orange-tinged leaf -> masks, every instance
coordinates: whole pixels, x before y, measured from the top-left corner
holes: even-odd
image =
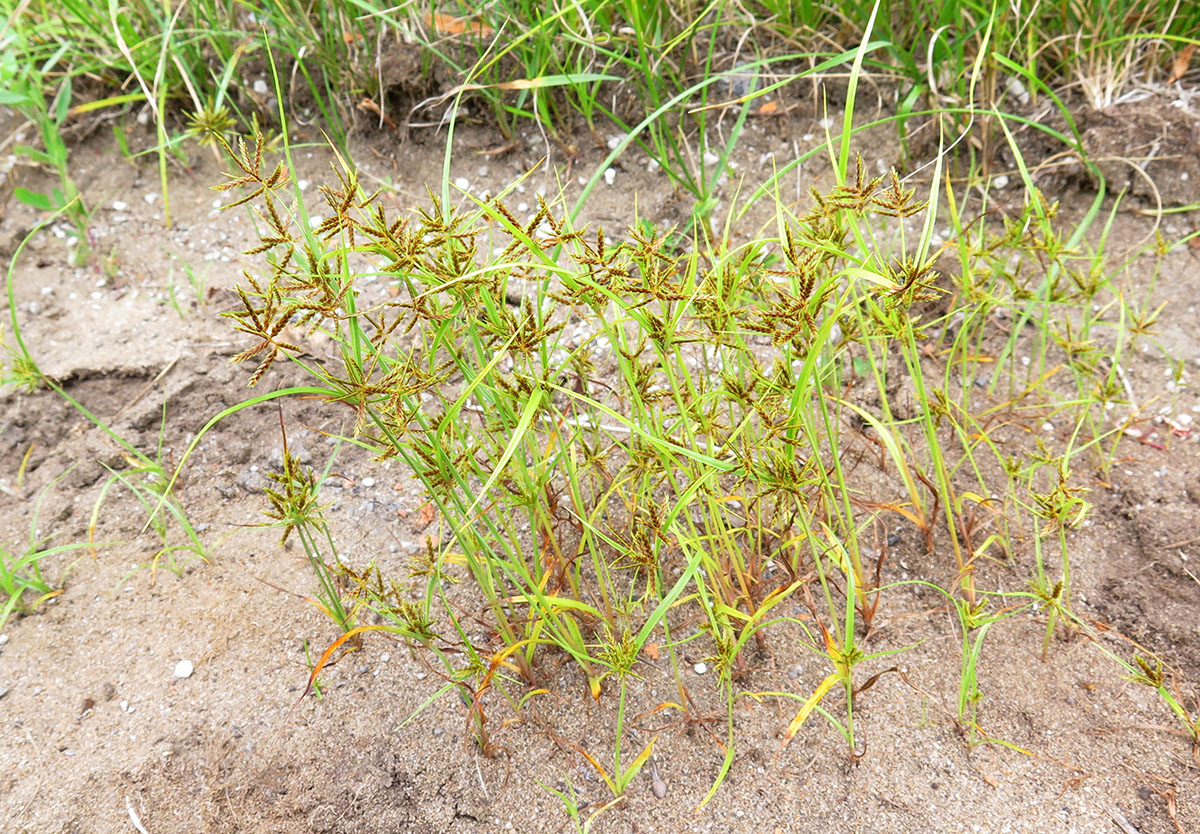
[[[825,645],[826,652],[831,660],[836,660],[840,655],[840,650],[836,642],[831,634],[821,621],[816,622],[822,633]]]
[[[1187,72],[1195,50],[1195,44],[1189,44],[1178,52],[1173,60],[1172,71],[1166,82],[1168,84],[1174,83],[1182,78]]]
[[[770,100],[761,105],[758,110],[758,114],[763,116],[772,115],[778,111],[779,107],[778,101],[774,100]]]
[[[647,656],[652,660],[658,660],[660,656],[660,650],[658,644],[653,642],[645,643],[644,650]]]
[[[781,750],[787,746],[816,706],[829,690],[841,679],[841,675],[836,672],[826,677],[804,704],[788,726],[781,744]]]
[[[590,692],[594,700],[599,700],[601,693],[602,678],[598,677],[591,677],[589,680],[589,686]]]
[[[599,774],[603,779],[610,789],[614,796],[619,796],[620,794],[615,783],[614,783],[600,763],[581,747],[576,748]]]
[[[311,671],[307,686],[301,698],[311,689],[313,682],[318,676],[334,652],[348,641],[353,639],[364,632],[381,630],[396,631],[395,626],[387,625],[367,625],[355,627],[344,633],[324,651]]]
[[[477,18],[467,17],[460,17],[437,12],[425,15],[425,23],[439,32],[450,35],[472,34],[481,37],[489,37],[493,31],[487,24]]]
[[[653,715],[665,709],[674,709],[682,712],[686,711],[682,705],[674,702],[664,702],[647,712],[639,714],[639,718],[642,718]]]

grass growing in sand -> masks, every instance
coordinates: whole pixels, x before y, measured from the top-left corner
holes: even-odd
[[[742,238],[728,221],[719,238],[700,220],[673,234],[641,222],[620,237],[575,226],[567,210],[542,202],[531,218],[517,218],[499,195],[456,210],[434,197],[413,216],[392,216],[363,188],[345,159],[323,192],[329,218],[311,228],[285,164],[265,161],[260,142],[228,146],[230,207],[254,204],[265,270],[240,287],[241,309],[229,314],[251,343],[240,358],[257,363],[249,382],[259,384],[278,360],[298,361],[313,379],[303,391],[349,411],[356,429],[344,439],[406,464],[419,476],[444,525],[402,580],[348,570],[347,597],[385,620],[347,630],[314,665],[313,678],[336,653],[367,632],[385,632],[434,653],[444,682],[434,697],[456,694],[467,707],[466,730],[486,755],[504,750],[493,731],[495,704],[522,715],[566,679],[551,670],[565,657],[592,698],[616,698],[613,751],[577,749],[618,799],[656,744],[626,731],[631,685],[648,653],[669,660],[676,697],[637,705],[638,714],[700,720],[684,676],[695,656],[714,670],[729,713],[708,802],[735,759],[734,709],[741,701],[793,700],[797,712],[781,733],[781,752],[816,712],[860,755],[854,706],[907,647],[871,649],[872,623],[893,588],[915,582],[940,592],[956,612],[962,647],[956,719],[972,738],[994,740],[977,720],[979,658],[988,631],[1021,611],[1043,611],[1047,643],[1060,626],[1102,638],[1072,612],[1068,534],[1090,510],[1075,467],[1106,467],[1127,420],[1105,416],[1107,363],[1082,361],[1078,333],[1125,350],[1140,334],[1124,326],[1130,309],[1100,254],[1080,249],[1081,228],[1061,236],[1054,212],[1029,181],[1026,206],[998,229],[963,219],[975,200],[936,164],[928,202],[896,175],[869,177],[852,152],[854,94],[867,42],[855,52],[844,132],[828,142],[838,185],[799,210],[774,198],[775,231]],[[795,641],[826,666],[823,680],[793,692],[748,689],[750,666],[777,641]],[[920,579],[884,582],[887,530],[899,520],[912,525],[942,562]],[[1029,589],[989,593],[977,585],[975,572],[989,560],[1026,565]],[[1030,418],[1072,425],[1067,444],[1012,444]],[[381,275],[398,286],[398,300],[367,304],[355,284],[365,275]],[[284,341],[285,325],[328,337],[332,352]],[[479,601],[467,607],[447,589],[469,576]],[[958,281],[940,275],[935,263],[952,251],[963,270]],[[938,222],[949,222],[959,237],[934,244]],[[747,199],[772,199],[771,182]]]
[[[199,3],[171,8],[7,5],[23,55],[62,91],[83,78],[114,88],[133,77],[132,92],[98,97],[79,115],[141,106],[153,117],[161,173],[189,134],[212,138],[230,160],[229,207],[251,206],[261,239],[230,322],[246,338],[251,385],[267,380],[275,362],[297,362],[311,383],[254,396],[213,419],[288,396],[318,397],[354,421],[344,441],[402,461],[419,477],[441,524],[403,578],[342,564],[320,509],[320,476],[286,454],[270,496],[272,519],[300,538],[319,583],[319,605],[343,633],[312,664],[310,684],[336,653],[380,631],[428,651],[442,682],[433,695],[461,700],[466,733],[486,755],[503,751],[496,715],[528,715],[559,686],[615,700],[612,749],[576,749],[617,800],[650,759],[658,735],[630,732],[631,714],[702,722],[685,675],[699,663],[712,670],[727,711],[726,732],[714,741],[710,800],[736,761],[735,707],[750,701],[787,704],[780,753],[816,713],[857,757],[864,748],[854,709],[909,645],[874,646],[873,623],[902,584],[933,589],[954,616],[961,655],[953,718],[972,739],[992,739],[979,718],[978,668],[988,632],[1022,611],[1046,617],[1044,656],[1058,628],[1087,633],[1130,679],[1156,689],[1194,741],[1198,726],[1162,663],[1098,633],[1072,611],[1070,533],[1090,511],[1081,471],[1108,471],[1123,433],[1145,414],[1123,383],[1122,359],[1152,334],[1156,311],[1122,289],[1122,264],[1084,242],[1100,215],[1103,190],[1080,225],[1065,230],[1026,166],[1013,131],[1029,125],[1083,152],[1062,93],[1072,83],[1110,101],[1134,73],[1167,78],[1196,36],[1196,14],[1157,4],[1131,5],[1117,30],[1100,4],[1036,8],[1031,16],[969,3],[947,5],[934,31],[921,30],[919,7],[701,6],[630,2],[553,8],[502,2],[482,11],[328,3],[315,13],[283,3],[261,11]],[[622,134],[574,207],[552,200],[519,217],[501,195],[454,206],[448,184],[413,214],[393,214],[365,189],[346,155],[322,191],[324,220],[315,226],[291,177],[289,124],[318,116],[336,139],[358,118],[397,128],[446,120],[448,172],[455,120],[479,105],[507,135],[532,121],[552,150],[568,153],[580,126],[616,125]],[[782,85],[838,75],[846,82],[844,120],[804,156],[828,156],[836,184],[801,206],[784,201],[779,184],[799,159],[744,187],[722,216],[714,197],[747,118],[769,115]],[[579,227],[582,202],[611,164],[637,149],[651,157],[692,204],[681,229]],[[892,79],[898,102],[889,120],[909,139],[920,121],[939,133],[939,152],[921,179],[868,173],[857,154],[856,104],[867,73]],[[753,665],[784,641],[804,647],[821,669],[790,692],[753,689]],[[888,574],[888,538],[898,524],[915,532],[931,555],[920,576],[896,581]],[[404,43],[418,58],[405,83],[430,84],[430,93],[397,111],[380,56]],[[1001,206],[989,149],[1008,144],[1025,198]],[[278,114],[283,160],[273,159],[267,141],[229,142],[231,127]],[[976,578],[990,561],[1019,566],[1029,583],[1023,591],[988,592]],[[649,660],[664,661],[675,691],[652,702],[638,684]],[[157,477],[154,495],[138,493],[153,516],[172,500],[161,460],[141,456]],[[1065,117],[1066,129],[1035,123],[1022,108],[1040,96]],[[395,300],[368,301],[359,282],[374,275],[395,285]],[[775,220],[768,229],[745,228],[748,207],[767,203]],[[54,34],[78,45],[69,55],[46,51]],[[37,374],[23,344],[14,376]],[[1068,441],[1030,439],[1047,423]],[[1145,247],[1162,258],[1170,242],[1154,238]],[[66,155],[47,160],[68,180]],[[470,580],[471,604],[452,585]],[[248,80],[273,68],[271,85]],[[188,108],[188,128],[169,109]],[[1075,35],[1100,27],[1099,42]]]

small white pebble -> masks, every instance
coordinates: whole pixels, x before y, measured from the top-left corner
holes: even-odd
[[[112,203],[112,209],[115,211],[124,211],[128,208],[128,204],[125,201],[117,200]]]
[[[265,79],[260,78],[254,81],[252,86],[255,93],[261,95],[266,95],[269,91],[269,87]]]
[[[455,179],[455,187],[462,191],[466,191],[469,187],[470,184],[468,179],[464,177],[459,177]]]
[[[376,482],[374,478],[370,477],[366,477],[361,482],[362,486],[366,488],[374,487]]]
[[[997,189],[1002,189],[1008,186],[1009,182],[1009,177],[1006,175],[1001,175],[996,177],[992,181],[992,186]]]
[[[1054,425],[1048,421],[1043,423],[1041,427],[1044,432],[1050,432],[1054,431]]]
[[[153,204],[157,201],[159,197],[158,193],[154,192],[148,192],[143,195],[143,199],[145,203],[149,204]]]
[[[614,184],[616,176],[616,169],[610,167],[605,170],[604,175],[605,182],[610,186]]]
[[[185,679],[190,677],[194,671],[194,666],[191,661],[186,659],[178,662],[175,666],[173,672],[173,677],[177,679]]]
[[[627,134],[621,133],[616,135],[609,137],[607,141],[607,145],[610,150],[615,150],[620,143],[626,138]]]
[[[1017,99],[1022,104],[1026,104],[1030,101],[1031,96],[1024,84],[1016,77],[1009,77],[1005,83],[1006,91]]]
[[[706,663],[702,662],[698,662],[693,667],[695,674],[699,675],[703,675],[707,672],[708,668]]]
[[[720,156],[716,153],[710,150],[703,154],[703,160],[706,165],[713,166],[717,164],[720,160]]]
[[[307,190],[310,186],[310,181],[306,179],[301,179],[297,181],[298,188],[302,191]]]

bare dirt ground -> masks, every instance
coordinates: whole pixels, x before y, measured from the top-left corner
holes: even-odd
[[[520,723],[493,706],[495,758],[483,758],[465,736],[465,711],[456,698],[443,698],[401,727],[441,683],[422,659],[380,637],[325,671],[322,698],[302,697],[309,669],[304,646],[317,653],[337,636],[333,624],[302,598],[314,581],[301,550],[279,546],[278,531],[261,529],[265,476],[282,458],[278,414],[272,405],[231,417],[200,445],[177,492],[211,552],[175,573],[147,568],[156,540],[140,530],[145,515],[127,492],[114,487],[105,501],[96,538],[122,543],[46,561],[49,576],[65,576],[65,592],[33,614],[8,622],[0,654],[0,830],[7,832],[476,832],[573,830],[560,801],[537,785],[574,786],[592,812],[608,792],[572,746],[611,756],[616,699],[590,700],[582,682],[563,669]],[[1041,661],[1044,618],[1021,616],[994,629],[981,658],[982,723],[993,735],[1025,750],[965,743],[952,718],[960,654],[942,599],[908,588],[888,594],[870,649],[877,651],[925,641],[898,659],[913,687],[888,674],[859,698],[858,719],[866,754],[853,763],[831,727],[813,719],[782,754],[779,739],[794,702],[744,700],[736,709],[738,760],[710,806],[692,814],[720,768],[724,705],[713,676],[687,674],[691,695],[717,723],[671,727],[662,715],[637,718],[640,737],[660,731],[654,760],[667,794],[656,797],[649,770],[635,780],[624,804],[598,816],[597,832],[1200,832],[1200,760],[1152,689],[1125,681],[1087,640],[1056,640]],[[117,432],[152,455],[161,435],[164,457],[173,462],[211,415],[246,398],[248,369],[229,362],[244,346],[222,318],[253,234],[245,215],[214,210],[219,168],[205,150],[171,178],[172,228],[166,229],[153,165],[127,161],[95,139],[74,149],[75,175],[92,207],[90,264],[72,268],[63,239],[48,231],[33,240],[16,265],[15,292],[24,338],[42,368]],[[1076,600],[1081,613],[1164,655],[1176,668],[1185,702],[1195,715],[1200,658],[1200,432],[1184,437],[1148,420],[1142,426],[1151,445],[1124,440],[1110,482],[1091,482],[1094,515],[1071,539]],[[0,543],[18,546],[29,537],[37,496],[46,494],[35,524],[58,543],[82,541],[109,467],[124,465],[115,445],[53,391],[0,399]],[[342,449],[326,498],[344,559],[403,575],[405,560],[437,526],[410,474]],[[1157,329],[1168,354],[1185,364],[1183,381],[1168,388],[1170,363],[1149,352],[1125,369],[1138,398],[1184,426],[1200,413],[1200,252],[1184,247],[1166,256],[1154,299],[1166,303]],[[420,205],[426,182],[440,188],[441,137],[403,143],[381,134],[361,139],[354,156],[367,176],[391,179],[397,205]],[[678,222],[687,210],[660,175],[626,161],[588,206],[587,220],[619,228],[631,222],[633,206],[659,224]],[[476,192],[499,188],[530,170],[543,151],[536,133],[507,155],[479,155],[503,143],[486,133],[466,133],[452,175]],[[748,176],[822,135],[814,119],[795,116],[751,125],[736,157]],[[778,638],[751,671],[747,689],[811,692],[825,671]],[[284,404],[292,450],[319,467],[333,451],[320,431],[339,432],[342,416],[301,400]],[[605,150],[587,146],[569,169],[538,170],[511,206],[591,171]],[[0,225],[4,266],[36,216],[8,198]],[[633,702],[654,704],[675,687],[669,669],[646,664]],[[926,558],[918,535],[906,530],[890,553],[890,576]],[[1117,218],[1111,246],[1130,246],[1150,231],[1150,221],[1126,209]],[[992,564],[979,579],[983,587],[1023,587],[1028,569]],[[297,176],[320,183],[328,170],[328,153],[301,152]],[[1199,222],[1195,214],[1172,216],[1166,237],[1178,240]],[[1064,205],[1087,203],[1086,183],[1063,182]],[[813,162],[793,182],[797,200],[822,170]],[[262,384],[279,388],[300,379],[278,369]],[[195,666],[189,678],[173,676],[182,659]],[[952,570],[934,568],[934,580],[952,585]],[[184,265],[205,283],[193,293]],[[32,447],[23,483],[15,478]]]

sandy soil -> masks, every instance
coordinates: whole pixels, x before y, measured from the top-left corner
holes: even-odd
[[[574,748],[611,755],[616,699],[592,702],[571,670],[561,668],[519,723],[497,703],[490,707],[499,755],[485,759],[465,737],[465,709],[446,697],[401,726],[439,686],[425,660],[379,637],[325,671],[323,698],[301,697],[308,675],[305,646],[317,653],[337,635],[332,624],[304,600],[314,580],[300,549],[279,546],[277,532],[261,529],[265,476],[282,458],[277,412],[271,406],[231,417],[201,444],[177,493],[210,548],[210,558],[171,571],[147,569],[156,544],[130,494],[112,489],[96,537],[121,543],[46,561],[50,577],[65,577],[65,592],[33,614],[8,621],[0,654],[0,830],[7,832],[476,832],[573,830],[560,801],[537,784],[563,789],[569,778],[590,813],[605,802],[607,791]],[[699,816],[693,812],[720,768],[724,706],[713,675],[686,674],[690,694],[714,723],[673,726],[662,715],[637,718],[639,738],[658,732],[655,763],[667,793],[657,798],[649,771],[637,777],[624,803],[596,818],[596,832],[1192,832],[1200,830],[1200,760],[1152,689],[1128,682],[1087,640],[1057,640],[1042,663],[1043,618],[1020,616],[993,630],[981,661],[982,722],[992,734],[1024,750],[966,743],[951,718],[960,656],[941,600],[910,588],[888,594],[869,648],[879,651],[925,641],[898,659],[911,686],[892,673],[859,698],[858,722],[866,753],[853,763],[831,727],[811,720],[782,754],[779,739],[794,702],[743,700],[736,709],[737,761],[717,796]],[[205,151],[171,177],[172,228],[165,229],[155,171],[90,140],[73,152],[76,176],[95,212],[90,230],[93,261],[72,268],[63,239],[50,231],[35,238],[16,265],[15,291],[24,337],[42,368],[122,436],[152,453],[162,432],[164,456],[173,461],[212,414],[245,398],[248,369],[228,363],[244,346],[222,318],[251,239],[245,216],[215,211],[217,166]],[[1147,421],[1155,446],[1125,441],[1109,482],[1091,482],[1094,515],[1071,539],[1078,609],[1168,658],[1193,715],[1200,689],[1200,432],[1183,438]],[[115,444],[52,391],[0,399],[0,543],[19,546],[30,534],[37,496],[45,492],[36,527],[59,543],[82,541],[109,467],[124,465]],[[438,523],[419,511],[425,500],[409,474],[343,450],[327,497],[344,558],[401,573],[406,558]],[[1199,251],[1184,248],[1167,255],[1156,287],[1162,344],[1187,369],[1181,384],[1167,391],[1168,361],[1149,352],[1126,368],[1136,395],[1170,418],[1200,413]],[[440,174],[441,137],[417,134],[405,145],[382,133],[361,139],[354,157],[367,175],[393,181],[397,205],[415,205]],[[632,194],[643,215],[663,224],[681,220],[684,206],[661,176],[627,160],[589,204],[588,220],[618,227],[631,221]],[[535,133],[507,155],[479,156],[505,143],[485,132],[466,131],[453,172],[475,190],[496,189],[528,171],[545,150]],[[821,128],[798,109],[789,118],[753,123],[738,150],[742,171],[752,172],[811,143]],[[825,673],[782,638],[751,669],[746,689],[809,692]],[[292,450],[321,465],[332,451],[319,431],[338,431],[343,416],[298,400],[284,405]],[[35,216],[9,198],[0,225],[4,265]],[[669,669],[645,664],[634,701],[641,709],[675,688]],[[924,559],[918,535],[903,529],[886,568],[891,578]],[[1124,207],[1109,242],[1115,251],[1144,237],[1151,224]],[[558,173],[569,185],[599,162],[605,149],[583,142],[578,159]],[[1021,587],[1026,569],[993,565],[980,578],[984,587]],[[299,177],[321,182],[330,157],[317,150],[301,153]],[[541,169],[527,181],[530,205],[538,187],[556,191],[555,173]],[[1196,214],[1173,216],[1167,236],[1176,240],[1197,224]],[[1087,184],[1064,182],[1065,206],[1088,202]],[[790,184],[800,195],[822,173],[813,162]],[[279,388],[300,379],[280,369],[263,384]],[[192,293],[183,266],[203,277],[205,288]],[[186,679],[173,676],[182,659],[195,667]],[[949,585],[952,574],[934,567],[931,578]],[[32,448],[25,479],[17,483],[22,457]],[[1151,280],[1134,266],[1133,285]]]

